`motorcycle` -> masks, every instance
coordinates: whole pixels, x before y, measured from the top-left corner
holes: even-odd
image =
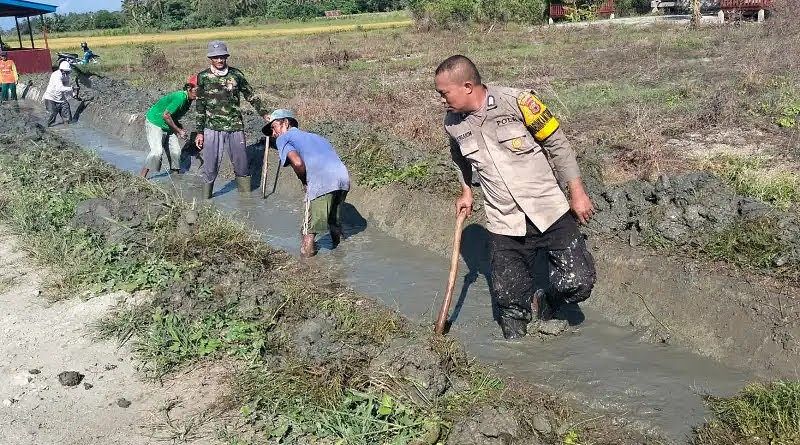
[[[57,64],[63,61],[67,61],[71,65],[80,65],[84,64],[84,58],[75,53],[67,53],[57,52]],[[89,63],[99,63],[100,59],[100,56],[96,54],[92,54],[89,59]]]

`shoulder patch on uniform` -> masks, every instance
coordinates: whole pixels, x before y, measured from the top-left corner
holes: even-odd
[[[495,98],[493,95],[489,95],[487,99],[487,110],[491,110],[497,107]]]
[[[548,108],[536,95],[531,92],[522,92],[517,97],[517,103],[522,114],[525,126],[529,129],[534,136],[535,140],[541,142],[545,140],[555,132],[560,126],[559,122]]]

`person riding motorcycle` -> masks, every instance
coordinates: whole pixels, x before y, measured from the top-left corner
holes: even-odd
[[[93,51],[89,48],[87,43],[86,42],[82,42],[81,44],[81,48],[84,52],[82,62],[84,64],[88,64],[94,56],[94,55]]]

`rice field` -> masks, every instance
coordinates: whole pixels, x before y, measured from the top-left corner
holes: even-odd
[[[365,14],[346,16],[339,18],[322,18],[303,22],[292,21],[255,25],[222,27],[152,33],[120,35],[77,35],[73,33],[63,36],[50,36],[47,43],[52,50],[75,50],[80,47],[80,43],[89,40],[92,49],[126,45],[134,45],[146,43],[161,44],[212,40],[216,39],[229,40],[316,34],[401,28],[410,26],[413,22],[405,12],[395,12],[391,13]],[[45,47],[44,39],[35,40],[35,47]]]

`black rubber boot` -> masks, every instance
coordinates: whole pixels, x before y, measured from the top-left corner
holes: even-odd
[[[213,192],[214,183],[209,183],[211,184],[205,183],[203,185],[203,197],[206,199],[211,199]]]
[[[501,317],[499,322],[505,339],[510,340],[519,339],[525,337],[527,334],[527,330],[528,320],[506,317]]]
[[[341,228],[342,227],[337,227],[331,226],[330,229],[330,234],[333,248],[337,248],[340,243],[342,238],[343,232]]]
[[[235,180],[238,191],[241,194],[247,194],[251,192],[251,183],[250,176],[243,176],[241,177],[236,177]]]
[[[534,294],[531,300],[531,308],[534,318],[543,321],[551,320],[555,315],[558,309],[558,305],[555,304],[546,292],[542,289],[538,289]]]

